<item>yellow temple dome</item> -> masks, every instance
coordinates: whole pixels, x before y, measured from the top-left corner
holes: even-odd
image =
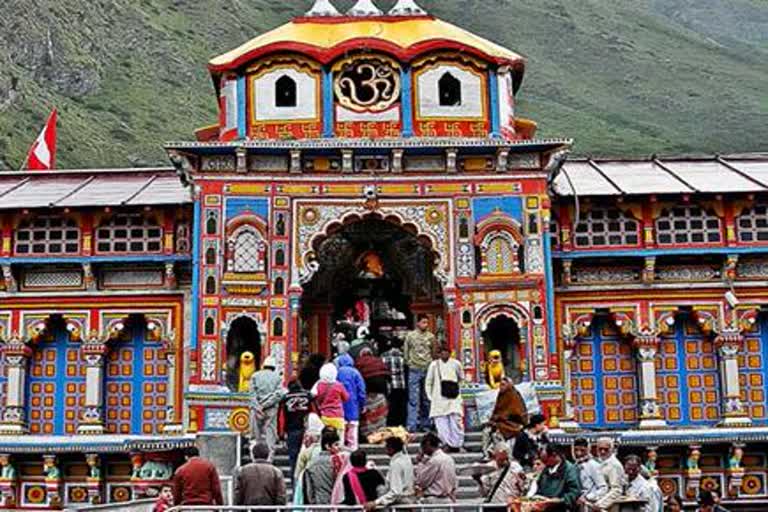
[[[353,50],[376,50],[389,54],[401,62],[409,62],[426,53],[436,51],[458,51],[501,66],[510,66],[517,78],[515,85],[519,86],[524,71],[525,59],[521,55],[454,25],[429,15],[412,0],[402,0],[386,14],[376,8],[371,0],[361,0],[344,15],[340,14],[328,0],[318,0],[307,14],[261,35],[230,51],[214,58],[209,63],[209,69],[214,75],[238,69],[252,61],[271,53],[290,51],[306,54],[324,65]]]

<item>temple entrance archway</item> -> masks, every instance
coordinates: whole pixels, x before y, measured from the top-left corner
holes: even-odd
[[[523,356],[521,346],[521,337],[520,328],[517,322],[512,318],[506,315],[499,315],[492,318],[482,332],[482,336],[486,357],[487,358],[491,351],[498,350],[501,354],[506,376],[510,378],[516,383],[522,382],[524,373],[523,368]]]
[[[436,334],[444,339],[443,326],[444,301],[442,285],[435,275],[435,266],[439,258],[428,237],[420,236],[416,230],[378,215],[371,214],[330,225],[324,236],[315,239],[312,248],[317,268],[310,280],[304,284],[301,302],[302,323],[300,351],[305,352],[333,353],[331,339],[341,333],[349,343],[355,339],[360,328],[366,326],[375,345],[382,349],[394,338],[402,338],[405,331],[411,329],[416,315],[424,313],[430,316]]]
[[[252,352],[254,356],[256,369],[260,367],[261,351],[261,334],[256,321],[248,316],[240,316],[232,321],[229,327],[226,338],[227,368],[227,386],[233,390],[237,390],[239,381],[240,358],[243,353],[247,351]]]

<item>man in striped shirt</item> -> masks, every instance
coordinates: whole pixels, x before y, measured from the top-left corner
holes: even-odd
[[[388,387],[388,391],[389,411],[387,421],[387,426],[392,427],[405,426],[406,422],[408,396],[405,369],[405,363],[402,349],[402,341],[396,338],[392,340],[390,349],[382,354],[382,359],[385,364],[390,370],[390,379]]]

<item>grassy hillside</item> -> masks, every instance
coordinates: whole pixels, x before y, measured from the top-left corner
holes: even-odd
[[[434,14],[508,46],[529,58],[527,77],[519,94],[521,114],[539,121],[541,136],[573,136],[578,153],[635,155],[653,153],[757,151],[768,147],[768,3],[762,0],[486,0],[420,0]],[[306,10],[311,0],[6,0],[0,10],[0,168],[17,168],[53,104],[60,109],[59,167],[126,166],[165,162],[162,141],[192,138],[192,130],[215,120],[215,96],[205,65],[209,57],[224,52]],[[354,2],[336,0],[337,5],[344,8]],[[380,6],[389,7],[393,1],[377,0]]]

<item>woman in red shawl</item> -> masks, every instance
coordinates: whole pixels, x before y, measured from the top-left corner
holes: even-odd
[[[381,358],[374,356],[370,350],[364,350],[356,360],[355,365],[365,381],[366,385],[366,408],[361,417],[360,426],[360,435],[364,438],[386,427],[386,421],[389,410],[385,395],[391,372]]]

